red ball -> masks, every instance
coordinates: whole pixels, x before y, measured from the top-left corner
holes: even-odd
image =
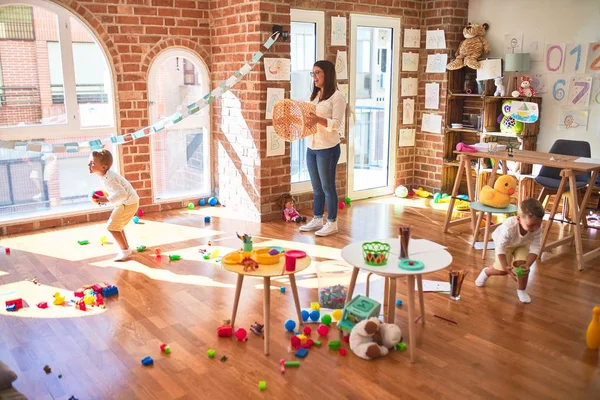
[[[349,335],[344,335],[343,337],[343,341],[346,343],[349,343]]]
[[[144,211],[142,209],[138,209],[137,214],[138,217],[143,217],[144,215]]]
[[[329,331],[329,328],[325,325],[322,324],[318,326],[317,331],[320,336],[327,336]]]
[[[348,351],[344,348],[340,348],[339,352],[341,356],[345,356],[347,352]]]
[[[6,247],[8,248],[5,248],[5,252],[6,254],[10,254],[11,251],[10,248]]]
[[[161,344],[160,347],[161,352],[164,352],[165,348],[166,348],[167,344]]]
[[[247,331],[243,328],[238,328],[235,332],[235,337],[240,341],[245,341],[245,340],[247,336]]]
[[[310,335],[312,330],[311,329],[309,326],[305,326],[303,329],[303,333],[306,335]]]
[[[339,209],[344,209],[345,207],[345,202],[341,201],[340,200],[338,207],[339,205]]]

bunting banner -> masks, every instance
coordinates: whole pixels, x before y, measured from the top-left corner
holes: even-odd
[[[103,148],[105,144],[121,145],[146,136],[150,136],[156,133],[164,130],[180,122],[186,118],[198,112],[211,104],[232,88],[239,82],[250,72],[263,56],[266,53],[262,51],[257,51],[245,65],[236,71],[228,78],[222,82],[213,90],[192,104],[189,104],[183,112],[177,112],[163,118],[154,124],[140,129],[132,133],[128,133],[123,135],[116,135],[116,133],[108,138],[91,140],[82,142],[73,142],[61,144],[54,144],[41,141],[6,141],[0,140],[0,148],[42,153],[67,153],[85,151],[89,149],[91,151]],[[275,31],[263,45],[265,50],[269,50],[274,43],[278,40],[280,33]]]

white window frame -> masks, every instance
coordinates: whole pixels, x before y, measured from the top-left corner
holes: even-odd
[[[110,62],[106,57],[106,50],[102,47],[101,42],[79,16],[56,4],[43,0],[0,0],[0,6],[17,5],[25,5],[44,8],[55,13],[57,17],[63,77],[67,123],[63,124],[27,126],[21,127],[0,127],[0,139],[5,140],[28,140],[67,137],[107,137],[115,134],[116,106],[114,99],[114,78]],[[76,88],[72,41],[71,36],[70,16],[74,18],[84,25],[101,49],[109,69],[112,87],[109,89],[108,98],[113,107],[113,120],[111,126],[83,128],[80,125],[80,119]]]
[[[209,73],[209,69],[203,59],[191,51],[181,48],[169,48],[159,54],[152,62],[149,68],[148,81],[148,108],[149,122],[154,123],[159,120],[156,110],[156,88],[155,83],[157,79],[158,68],[163,62],[171,58],[176,57],[192,61],[198,68],[198,73],[207,92],[211,89],[211,83]],[[211,110],[212,104],[200,110],[203,112],[203,130],[206,137],[205,148],[204,167],[207,174],[207,182],[212,182],[211,155],[211,148],[210,144],[212,139],[211,128]],[[155,204],[168,203],[189,199],[192,197],[206,197],[212,194],[212,186],[210,186],[207,191],[189,195],[175,197],[161,198],[156,198],[156,191],[153,189],[153,200]],[[151,137],[150,144],[150,159],[151,165],[154,165],[154,152]],[[157,174],[152,171],[152,188],[156,187]],[[168,128],[163,132],[157,133],[168,135]]]
[[[295,9],[291,9],[291,22],[301,22],[314,23],[316,26],[316,44],[317,60],[321,60],[324,59],[325,38],[325,13],[322,11],[315,11]],[[291,185],[291,194],[297,194],[312,191],[312,186],[310,180],[305,182],[293,183]]]

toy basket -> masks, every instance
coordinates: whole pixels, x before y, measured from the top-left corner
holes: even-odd
[[[362,245],[363,253],[363,257],[366,264],[374,266],[379,266],[386,265],[388,260],[389,252],[391,246],[389,244],[375,241],[376,242],[367,242]]]
[[[319,303],[321,307],[331,309],[340,309],[344,307],[352,273],[353,267],[341,261],[332,260],[321,262],[317,265],[318,287],[318,293]]]
[[[273,109],[273,126],[276,133],[279,137],[286,141],[294,141],[313,134],[317,133],[317,124],[309,125],[308,120],[309,115],[315,113],[316,109],[315,105],[308,102],[296,101],[289,99],[285,99],[275,102]]]

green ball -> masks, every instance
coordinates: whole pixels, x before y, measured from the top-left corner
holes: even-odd
[[[326,314],[321,317],[321,322],[325,325],[329,327],[332,321],[332,317],[328,314]]]
[[[187,207],[191,210],[194,209],[194,204],[190,202]]]
[[[167,345],[164,349],[165,354],[170,354],[171,352],[171,348],[168,346]]]
[[[348,204],[350,204],[352,202],[351,198],[347,197],[345,199],[345,203]]]
[[[523,273],[523,269],[521,267],[517,267],[519,268],[516,268],[516,274],[519,278],[520,277],[524,275]]]
[[[216,351],[213,349],[209,349],[207,352],[207,354],[209,358],[213,358],[215,357]]]

